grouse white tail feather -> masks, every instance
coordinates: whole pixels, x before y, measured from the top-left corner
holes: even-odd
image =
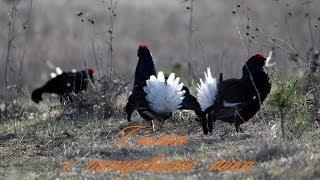
[[[200,106],[203,111],[209,107],[213,105],[216,99],[216,96],[218,92],[217,88],[217,84],[216,79],[212,77],[210,68],[207,68],[207,72],[204,73],[204,82],[200,77],[200,84],[196,84],[198,85],[198,98]]]
[[[56,67],[55,71],[56,69],[56,74],[59,75],[63,73],[60,67]]]
[[[57,76],[62,74],[62,71],[60,67],[56,67],[55,70],[57,72],[54,72],[50,73],[50,77],[53,78],[57,77]]]
[[[50,73],[50,77],[53,78],[54,78],[58,75],[55,73]]]
[[[158,75],[157,77],[160,82],[165,82],[165,77],[163,72],[161,70],[160,72],[159,70]]]
[[[184,98],[185,91],[183,89],[182,91],[183,85],[184,84],[179,82],[180,78],[179,77],[175,78],[175,74],[173,73],[172,72],[166,82],[165,79],[164,72],[160,71],[156,78],[154,75],[150,76],[149,80],[146,81],[146,85],[144,88],[145,93],[147,94],[146,98],[152,110],[158,113],[170,113],[175,111],[179,109],[181,106],[182,101]]]

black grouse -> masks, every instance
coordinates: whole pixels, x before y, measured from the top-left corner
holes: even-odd
[[[94,75],[95,70],[92,68],[87,68],[86,70],[75,72],[64,72],[51,79],[43,86],[34,90],[32,93],[32,99],[35,103],[39,103],[42,99],[42,94],[45,93],[49,93],[56,94],[61,97],[60,98],[60,102],[61,101],[68,98],[71,92],[76,94],[82,91],[86,90],[89,81],[93,82],[94,80],[93,73]]]
[[[220,78],[218,84],[212,76],[209,67],[205,76],[205,82],[200,78],[200,84],[198,84],[198,96],[201,107],[208,119],[208,126],[209,132],[212,132],[213,124],[216,120],[219,120],[230,123],[234,123],[237,132],[242,132],[240,125],[252,118],[260,108],[261,105],[271,90],[271,82],[266,70],[264,68],[267,59],[260,54],[257,54],[248,59],[242,69],[242,75],[241,79],[232,79],[222,80],[222,74],[220,74]]]
[[[134,87],[131,95],[129,96],[127,106],[126,104],[125,110],[127,114],[127,120],[131,122],[131,117],[133,112],[137,110],[141,117],[146,120],[151,121],[154,130],[154,119],[163,124],[167,119],[171,117],[172,113],[178,110],[193,110],[201,121],[204,133],[207,134],[208,132],[206,118],[204,114],[201,110],[200,104],[198,103],[196,98],[190,94],[189,89],[179,82],[181,78],[177,77],[176,78],[174,73],[171,73],[169,77],[166,79],[163,72],[160,71],[157,76],[152,56],[147,46],[141,44],[138,49],[137,54],[138,58],[139,58],[135,73]]]

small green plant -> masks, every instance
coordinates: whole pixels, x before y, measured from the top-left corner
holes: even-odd
[[[298,114],[295,118],[294,121],[293,131],[296,135],[300,136],[304,132],[306,131],[310,124],[309,117],[309,115],[306,109],[308,108],[304,107],[303,106],[303,111],[299,113]]]
[[[284,122],[287,117],[294,107],[295,104],[298,100],[299,93],[297,90],[297,86],[298,78],[296,77],[290,77],[289,79],[285,78],[283,79],[279,79],[277,83],[276,84],[275,88],[272,89],[270,96],[270,104],[278,110],[280,118],[281,130],[282,134],[282,138],[285,138]]]
[[[176,73],[176,74],[181,76],[182,70],[182,63],[180,61],[176,61],[172,64],[171,69],[171,71],[175,73]]]
[[[182,61],[176,60],[175,60],[166,71],[165,74],[166,77],[169,77],[170,73],[175,73],[176,75],[177,76],[178,76],[183,79],[184,74],[185,75],[183,71],[182,70],[182,66],[183,66],[181,62]]]

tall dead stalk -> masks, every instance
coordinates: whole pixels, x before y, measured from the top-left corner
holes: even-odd
[[[16,37],[15,32],[15,25],[16,15],[17,9],[16,9],[20,1],[21,0],[12,0],[12,6],[9,15],[8,28],[7,47],[6,57],[5,66],[5,103],[4,114],[6,121],[8,118],[8,97],[9,79],[9,69],[11,57],[11,53],[13,45],[13,41],[14,41]]]
[[[108,32],[109,34],[107,42],[109,53],[109,77],[111,77],[113,73],[115,67],[114,56],[114,47],[113,43],[114,39],[114,29],[115,17],[117,16],[116,11],[118,3],[119,0],[110,0],[110,4],[108,7],[107,11],[109,22],[109,27]]]
[[[189,16],[188,39],[188,50],[187,55],[188,73],[187,77],[188,81],[188,84],[190,87],[191,83],[191,74],[192,68],[191,64],[192,56],[192,43],[193,31],[194,9],[194,0],[190,0],[190,4],[187,8],[189,11]]]

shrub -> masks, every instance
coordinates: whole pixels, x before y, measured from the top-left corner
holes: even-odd
[[[273,88],[271,92],[269,102],[271,106],[277,109],[280,119],[280,125],[282,134],[282,138],[285,138],[285,120],[291,119],[292,129],[290,129],[299,135],[303,133],[308,126],[309,122],[308,107],[306,99],[302,90],[300,79],[296,76],[284,76],[280,75]]]
[[[71,98],[74,101],[68,101],[66,105],[67,109],[71,108],[77,110],[77,112],[89,114],[94,113],[99,116],[103,116],[105,118],[109,118],[109,117],[118,115],[122,113],[122,107],[124,106],[120,100],[123,95],[127,90],[128,81],[123,78],[118,77],[116,78],[111,78],[105,75],[97,81],[97,86],[94,86],[92,83],[88,85],[88,90],[83,92],[79,94],[72,94]]]

